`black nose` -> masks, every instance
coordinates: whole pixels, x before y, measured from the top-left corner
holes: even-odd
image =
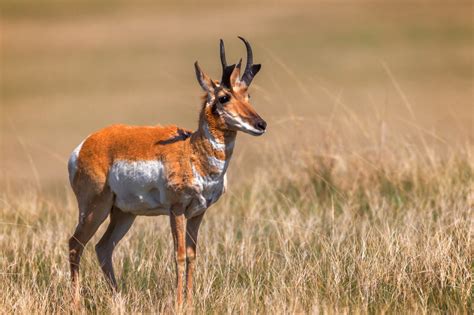
[[[262,131],[266,131],[265,130],[267,126],[267,123],[262,119],[260,119],[256,124],[256,128]]]

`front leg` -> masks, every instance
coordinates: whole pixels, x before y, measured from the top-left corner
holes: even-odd
[[[183,211],[177,211],[172,209],[170,212],[170,221],[171,229],[173,237],[175,254],[176,268],[176,276],[177,285],[176,283],[177,297],[176,302],[179,309],[183,305],[183,276],[185,269],[186,252],[185,245],[185,236],[186,230],[185,225],[186,225],[184,213]]]
[[[198,232],[204,213],[192,218],[187,221],[186,234],[186,263],[187,261],[186,270],[186,296],[188,305],[192,305],[192,299],[193,295],[192,291],[193,287],[193,274],[196,255],[196,251],[197,243]]]

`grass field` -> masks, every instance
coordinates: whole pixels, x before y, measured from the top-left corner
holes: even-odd
[[[112,123],[147,124],[175,124],[192,129],[196,127],[200,92],[191,66],[196,59],[214,78],[219,75],[218,38],[225,38],[229,58],[236,60],[245,53],[236,35],[246,36],[254,46],[255,60],[264,66],[252,85],[252,103],[269,124],[267,135],[257,138],[240,134],[229,172],[229,191],[206,215],[201,229],[195,286],[195,313],[471,313],[473,309],[474,236],[474,108],[472,3],[357,1],[273,2],[226,4],[210,1],[180,5],[147,1],[64,2],[51,0],[40,2],[7,0],[2,2],[0,161],[0,309],[2,313],[70,313],[67,241],[77,222],[77,206],[67,182],[66,161],[73,148],[92,131]],[[107,291],[91,244],[86,250],[81,263],[83,312],[108,313],[174,313],[174,268],[171,237],[167,218],[140,217],[113,256],[122,292],[113,296]],[[90,243],[95,245],[103,231],[103,226]]]

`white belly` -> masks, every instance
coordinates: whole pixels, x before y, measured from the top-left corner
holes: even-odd
[[[133,213],[137,215],[169,215],[170,208],[170,204],[167,197],[168,193],[167,180],[163,164],[159,161],[129,161],[119,160],[114,162],[108,176],[109,185],[115,196],[115,205],[123,211]],[[183,196],[183,204],[187,204],[186,217],[193,217],[200,214],[204,211],[212,204],[216,202],[225,190],[226,179],[224,174],[215,179],[201,176],[197,173],[193,166],[194,183],[196,190],[196,195]]]
[[[123,211],[144,215],[152,215],[169,214],[169,205],[167,201],[166,177],[163,165],[160,161],[129,161],[119,160],[114,162],[108,176],[109,186],[116,196],[115,205]]]

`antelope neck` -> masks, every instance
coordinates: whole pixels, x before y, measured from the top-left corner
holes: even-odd
[[[197,159],[194,163],[205,175],[209,175],[213,177],[218,176],[223,176],[227,170],[228,164],[232,155],[236,137],[236,131],[223,131],[215,127],[212,122],[205,119],[200,119],[199,129],[193,134],[190,140],[193,152]]]

